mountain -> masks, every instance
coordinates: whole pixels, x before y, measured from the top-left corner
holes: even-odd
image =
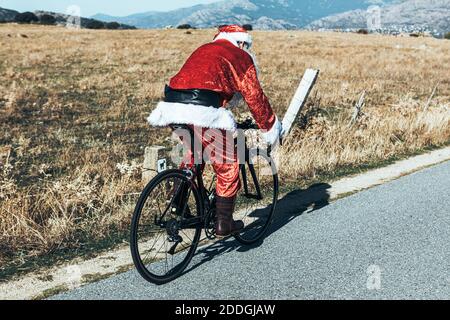
[[[101,14],[94,15],[92,18],[107,22],[114,21],[127,24],[132,25],[138,28],[149,28],[164,27],[170,25],[178,25],[177,22],[181,21],[185,17],[189,16],[195,12],[203,9],[204,5],[199,5],[191,7],[180,9],[168,12],[148,12],[130,15],[125,17],[117,17]]]
[[[111,24],[109,25],[95,19],[90,18],[86,18],[80,17],[80,24],[81,28],[94,28],[125,29],[135,29],[135,27],[123,24]],[[43,23],[41,19],[44,16],[48,17],[49,16],[53,17],[55,21],[50,24],[66,25],[68,20],[70,16],[66,14],[56,13],[55,12],[43,11],[38,10],[38,11],[33,12],[40,21],[39,23]],[[0,23],[10,22],[14,22],[16,16],[19,12],[3,8],[0,8]]]
[[[15,17],[19,12],[12,10],[1,8],[0,9],[0,22],[9,22],[13,21]]]
[[[411,30],[419,28],[429,30],[436,30],[440,32],[450,31],[450,0],[409,0],[401,3],[397,3],[381,7],[381,25],[382,29],[404,29]],[[342,13],[326,17],[315,21],[308,25],[307,28],[314,29],[346,29],[367,28],[367,22],[368,14],[366,10],[353,10]]]
[[[334,14],[357,9],[366,9],[372,4],[391,4],[399,0],[305,0],[300,1],[290,0],[227,0],[205,5],[199,5],[167,12],[148,12],[122,17],[115,17],[97,13],[93,18],[105,21],[116,21],[142,28],[161,28],[167,26],[177,26],[181,24],[189,24],[198,28],[214,27],[218,25],[235,23],[244,24],[252,24],[255,29],[289,29],[302,27],[315,20]]]
[[[53,12],[38,10],[33,13],[40,19],[45,15],[54,17],[56,21],[56,24],[62,25],[66,25],[68,20],[70,19],[70,15],[58,13]],[[80,24],[81,28],[87,28],[98,29],[102,27],[107,27],[103,22],[97,19],[80,17]],[[124,24],[118,24],[117,29],[127,30],[125,29],[134,29],[136,27]],[[116,22],[115,20],[110,22]]]

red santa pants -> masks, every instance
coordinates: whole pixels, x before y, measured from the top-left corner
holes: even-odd
[[[241,187],[240,180],[240,168],[235,144],[232,132],[218,129],[213,129],[196,127],[190,126],[194,133],[194,153],[192,150],[192,142],[189,134],[185,133],[179,134],[178,129],[175,133],[180,136],[187,151],[181,166],[183,168],[191,168],[196,164],[201,164],[203,171],[205,164],[211,164],[217,178],[216,189],[217,195],[224,198],[232,198],[236,196]]]

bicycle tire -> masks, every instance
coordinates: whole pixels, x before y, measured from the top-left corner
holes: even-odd
[[[279,188],[279,179],[275,165],[273,159],[262,153],[258,151],[257,155],[260,156],[267,161],[271,168],[272,172],[273,186],[271,194],[272,201],[268,208],[269,211],[267,216],[267,220],[256,235],[250,238],[244,236],[246,231],[241,232],[233,235],[236,240],[240,243],[244,245],[251,245],[261,240],[265,235],[271,223],[272,223],[274,214],[278,200]]]
[[[195,234],[192,241],[192,244],[186,256],[181,263],[177,265],[175,269],[162,276],[152,273],[146,266],[142,260],[139,249],[139,223],[145,203],[153,191],[161,184],[171,178],[177,178],[183,181],[190,183],[190,187],[194,196],[196,208],[197,216],[203,216],[203,210],[199,193],[193,181],[187,177],[185,172],[181,170],[168,170],[159,174],[152,180],[148,184],[140,196],[135,208],[131,224],[130,247],[133,260],[135,266],[140,275],[146,280],[157,285],[165,284],[172,281],[180,276],[189,264],[195,253],[199,243],[202,227],[200,226],[195,229]]]

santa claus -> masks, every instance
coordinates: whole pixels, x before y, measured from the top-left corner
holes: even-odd
[[[272,109],[268,99],[264,93],[259,82],[257,68],[253,58],[249,51],[252,45],[252,36],[243,28],[236,25],[219,27],[219,32],[211,43],[206,44],[197,49],[188,59],[177,75],[172,78],[165,90],[165,100],[159,103],[148,119],[150,125],[163,127],[178,124],[189,125],[200,129],[193,132],[200,132],[200,138],[205,149],[214,141],[217,143],[218,139],[211,139],[212,135],[226,137],[228,133],[236,130],[236,123],[232,114],[228,107],[229,103],[236,94],[240,94],[247,104],[267,143],[274,144],[280,137],[282,133],[282,126]],[[240,188],[239,168],[236,153],[230,154],[225,152],[214,157],[211,162],[217,177],[216,192],[216,234],[221,237],[238,232],[244,227],[243,221],[234,221],[232,216],[234,211],[236,196]],[[228,139],[219,139],[222,143],[227,144]],[[220,150],[230,150],[226,146]]]

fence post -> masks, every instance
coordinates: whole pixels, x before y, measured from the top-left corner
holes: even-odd
[[[165,170],[167,167],[167,159],[165,159],[166,148],[159,146],[152,146],[147,148],[146,146],[145,151],[142,176],[142,182],[147,183],[152,179],[160,172]]]

